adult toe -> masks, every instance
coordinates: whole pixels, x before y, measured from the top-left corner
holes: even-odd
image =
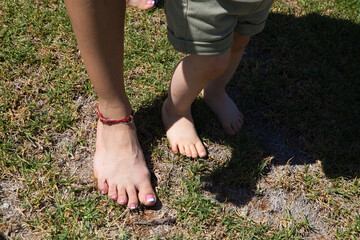
[[[143,183],[139,190],[139,195],[138,193],[139,199],[145,206],[151,206],[155,204],[157,199],[156,200],[156,195],[150,183],[151,182],[145,182],[147,183]]]
[[[106,183],[106,179],[103,178],[99,178],[98,181],[98,189],[100,190],[101,194],[107,194],[108,192],[108,187],[109,189],[107,182]]]
[[[117,200],[117,196],[118,197],[116,185],[112,183],[109,183],[109,186],[108,195],[111,199],[116,200]]]
[[[138,201],[137,192],[135,188],[136,187],[127,187],[126,190],[128,197],[128,207],[132,210],[136,209],[138,206]]]
[[[127,202],[127,197],[125,187],[121,186],[118,186],[117,189],[118,194],[117,201],[120,205],[125,205]]]

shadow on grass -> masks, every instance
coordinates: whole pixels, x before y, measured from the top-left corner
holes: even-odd
[[[292,164],[304,164],[313,163],[317,160],[322,161],[323,169],[328,178],[340,177],[351,178],[359,177],[360,169],[359,118],[360,88],[360,58],[360,26],[344,20],[334,19],[314,14],[299,18],[278,14],[270,14],[267,26],[264,31],[253,39],[249,45],[244,59],[229,86],[228,92],[244,113],[245,117],[244,130],[236,137],[228,137],[224,135],[216,119],[202,101],[196,100],[193,106],[193,114],[200,137],[232,148],[231,158],[209,174],[202,176],[206,190],[215,193],[219,201],[229,201],[237,205],[246,204],[255,194],[257,181],[266,174],[266,165],[270,163],[275,165]],[[151,145],[166,134],[161,122],[160,110],[163,98],[161,97],[154,102],[140,109],[136,114],[140,140],[147,159],[151,158]]]
[[[283,138],[291,148],[288,156],[277,162],[283,164],[286,159],[293,158],[293,162],[297,163],[321,160],[325,174],[330,178],[342,176],[348,178],[358,177],[360,172],[360,117],[360,71],[359,67],[360,57],[360,25],[348,21],[312,14],[299,18],[278,14],[271,14],[266,29],[249,47],[255,49],[248,54],[244,62],[248,62],[242,75],[243,79],[250,79],[245,81],[240,80],[238,86],[243,97],[241,103],[246,107],[250,120],[257,119],[252,125],[259,128],[261,124]],[[269,154],[280,155],[271,150]],[[249,109],[258,106],[260,110]]]

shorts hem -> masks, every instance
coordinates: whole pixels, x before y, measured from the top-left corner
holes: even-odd
[[[175,50],[179,51],[186,54],[205,55],[215,55],[220,54],[227,51],[232,46],[233,40],[233,33],[232,33],[226,37],[218,41],[213,42],[197,41],[181,39],[176,38],[169,28],[168,31],[167,36],[170,43],[171,43]]]
[[[240,35],[245,36],[252,36],[257,34],[261,32],[262,32],[265,27],[265,24],[266,20],[262,23],[257,25],[251,24],[241,24],[237,26],[234,30],[234,31]]]

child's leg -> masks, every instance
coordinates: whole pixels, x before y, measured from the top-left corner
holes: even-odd
[[[198,156],[202,157],[206,156],[206,151],[196,132],[191,114],[191,104],[205,86],[213,79],[220,76],[226,69],[229,63],[230,57],[230,49],[224,53],[211,56],[190,55],[182,60],[175,69],[169,89],[168,97],[163,104],[162,113],[163,121],[167,132],[167,136],[172,147],[172,150],[175,154],[179,152],[183,155],[194,158]]]
[[[230,81],[240,62],[245,48],[250,39],[250,36],[241,36],[234,32],[234,39],[233,44],[231,48],[231,53],[229,66],[222,75],[212,81],[206,86],[202,92],[205,102],[209,105],[213,112],[217,115],[220,122],[225,132],[230,135],[233,135],[240,131],[243,124],[243,116],[240,112],[235,104],[232,100],[227,94],[225,90],[226,85]]]
[[[125,92],[123,77],[123,56],[125,1],[69,0],[65,0],[66,5],[89,76],[99,97],[99,107],[104,116],[114,119],[121,119],[131,114],[131,107]],[[139,200],[146,205],[154,205],[156,197],[150,182],[150,174],[147,168],[142,151],[137,139],[135,126],[120,124],[110,125],[104,124],[99,121],[97,127],[96,150],[94,160],[94,173],[98,180],[98,186],[100,191],[122,204],[127,204],[131,208],[137,208]]]

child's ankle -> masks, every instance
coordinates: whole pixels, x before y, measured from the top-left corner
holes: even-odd
[[[171,98],[167,98],[164,102],[163,105],[164,109],[168,114],[180,116],[185,116],[189,114],[191,114],[191,108],[192,107],[188,108],[181,106],[177,106],[169,99]]]
[[[202,97],[205,98],[212,98],[226,94],[225,87],[221,86],[216,86],[213,85],[205,87],[203,91],[202,92]]]

